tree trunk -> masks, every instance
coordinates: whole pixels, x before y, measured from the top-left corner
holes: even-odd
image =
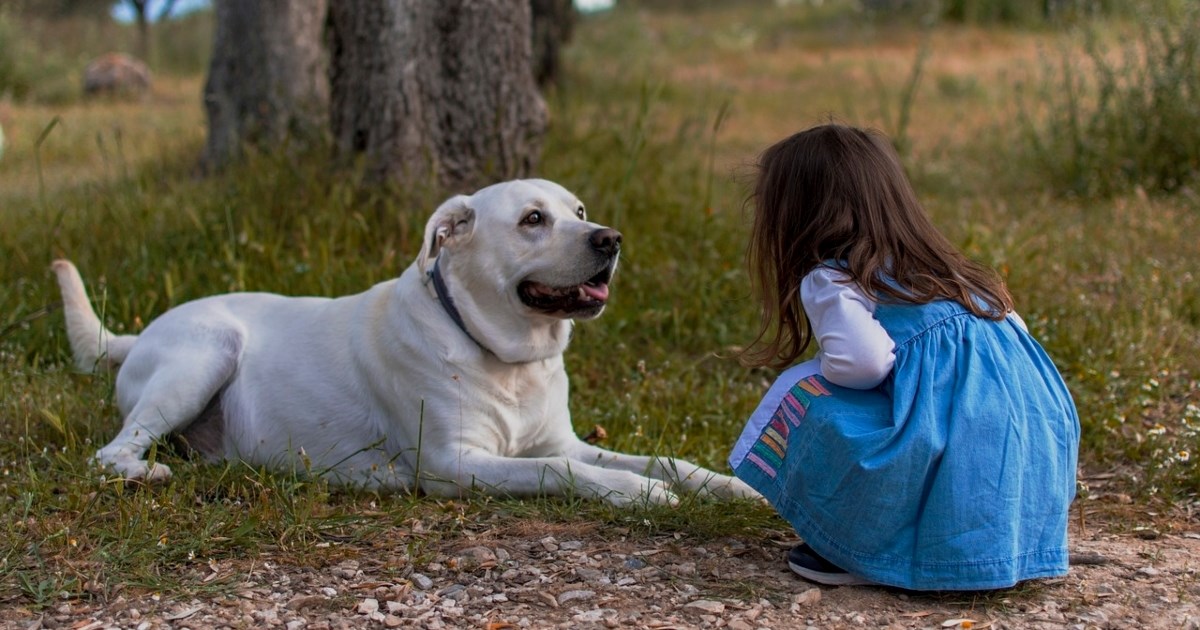
[[[131,5],[134,10],[135,14],[138,36],[137,55],[143,63],[151,64],[151,48],[150,31],[147,10],[147,4],[148,0],[131,0]]]
[[[164,0],[161,4],[158,14],[156,18],[156,22],[161,23],[169,19],[172,14],[178,0]]]
[[[371,175],[408,184],[436,183],[448,189],[467,190],[497,180],[529,175],[536,162],[548,115],[533,78],[531,58],[531,16],[529,0],[340,0],[330,3],[331,43],[331,126],[337,150],[345,158],[363,155]]]
[[[541,86],[559,83],[561,69],[560,57],[562,47],[569,41],[573,33],[576,17],[573,0],[531,0],[532,18],[532,47],[535,81]]]
[[[329,94],[326,56],[323,49],[323,33],[326,17],[326,0],[216,0],[214,46],[203,97],[210,130],[202,162],[209,169],[222,167],[238,156],[244,145],[272,146],[295,135],[305,139],[323,133],[327,119]]]

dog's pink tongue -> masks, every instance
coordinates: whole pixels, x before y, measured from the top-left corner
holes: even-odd
[[[609,295],[609,288],[607,284],[599,284],[595,285],[589,284],[580,285],[585,294],[593,299],[600,301],[606,301]]]

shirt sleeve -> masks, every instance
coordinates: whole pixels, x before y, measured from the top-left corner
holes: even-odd
[[[1014,311],[1010,311],[1007,316],[1008,318],[1013,320],[1023,331],[1028,332],[1028,327],[1026,323],[1023,319],[1018,313]]]
[[[820,266],[802,280],[800,291],[801,299],[819,349],[817,356],[820,361],[822,375],[832,383],[853,389],[870,389],[880,384],[890,374],[895,358],[893,341],[879,322],[874,317],[875,303],[856,284],[840,282],[848,278],[842,271]]]

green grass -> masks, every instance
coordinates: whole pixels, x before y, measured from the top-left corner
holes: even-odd
[[[909,169],[936,222],[961,248],[1005,273],[1021,311],[1067,378],[1084,420],[1084,467],[1122,472],[1141,502],[1190,500],[1200,488],[1194,457],[1200,452],[1200,303],[1195,280],[1200,209],[1189,191],[1151,197],[1123,191],[1101,199],[1061,196],[1021,150],[1017,83],[1043,52],[1071,43],[1067,33],[858,23],[836,3],[747,11],[715,2],[700,12],[624,10],[583,21],[568,55],[566,85],[548,96],[553,117],[541,173],[578,192],[593,218],[625,233],[625,249],[609,309],[600,320],[579,325],[567,357],[576,430],[605,426],[612,449],[679,455],[722,470],[729,447],[773,375],[723,358],[752,338],[758,317],[741,260],[748,227],[744,178],[757,152],[781,136],[831,116],[895,133],[903,107]],[[365,189],[354,172],[331,172],[323,151],[251,154],[241,167],[209,180],[193,176],[204,133],[199,99],[201,75],[164,72],[146,101],[49,104],[35,98],[0,103],[9,147],[0,162],[0,546],[0,601],[35,607],[69,596],[102,597],[118,586],[196,594],[233,587],[224,577],[206,582],[208,560],[249,561],[269,552],[320,566],[357,553],[398,552],[419,563],[425,548],[480,523],[499,521],[601,522],[637,533],[678,532],[698,538],[732,535],[755,539],[787,528],[764,507],[687,501],[678,509],[618,509],[576,498],[515,501],[475,496],[453,502],[348,491],[269,472],[190,461],[165,446],[155,454],[177,472],[165,488],[145,488],[100,478],[85,459],[118,430],[110,377],[73,374],[49,262],[60,255],[76,261],[111,327],[133,332],[173,305],[215,293],[243,289],[321,295],[349,294],[396,275],[415,257],[424,220],[445,194]],[[191,71],[204,64],[180,59],[177,67]],[[923,81],[910,81],[919,62]]]
[[[75,102],[82,98],[82,73],[88,62],[101,54],[111,52],[136,53],[138,39],[134,28],[109,20],[100,20],[87,15],[54,19],[23,14],[10,5],[0,7],[0,97],[59,105]],[[156,75],[204,72],[211,43],[212,13],[200,12],[154,25],[151,30],[149,57],[145,60]]]
[[[1155,194],[1193,188],[1200,179],[1200,38],[1200,9],[1192,4],[1174,11],[1145,5],[1146,17],[1126,34],[1127,40],[1119,46],[1112,46],[1097,34],[1088,32],[1084,44],[1087,56],[1082,60],[1068,56],[1047,66],[1033,84],[1037,94],[1028,99],[1031,109],[1045,110],[1023,121],[1031,153],[1054,186],[1081,196],[1108,195],[1140,188]]]

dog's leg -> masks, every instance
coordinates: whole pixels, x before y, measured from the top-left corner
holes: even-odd
[[[608,469],[628,471],[666,482],[684,491],[704,495],[712,495],[724,498],[761,498],[760,494],[739,479],[718,473],[681,459],[666,457],[630,455],[601,448],[579,440],[569,446],[567,456],[576,460]]]
[[[126,479],[142,479],[153,482],[167,480],[172,473],[167,465],[145,461],[142,457],[155,440],[184,428],[201,413],[234,373],[240,341],[234,334],[218,333],[216,343],[194,344],[169,349],[157,348],[143,361],[134,355],[124,369],[147,377],[139,381],[135,375],[129,383],[118,382],[118,389],[125,385],[134,392],[136,400],[126,417],[122,429],[112,441],[95,454],[96,463],[110,467]]]
[[[431,494],[454,497],[463,490],[475,487],[494,493],[522,496],[552,495],[559,496],[574,492],[607,501],[615,505],[625,505],[643,500],[650,503],[674,505],[678,500],[663,482],[627,471],[608,469],[563,457],[537,457],[525,458],[505,457],[479,451],[468,451],[460,453],[430,453],[422,457],[423,465],[420,483],[423,490]]]

